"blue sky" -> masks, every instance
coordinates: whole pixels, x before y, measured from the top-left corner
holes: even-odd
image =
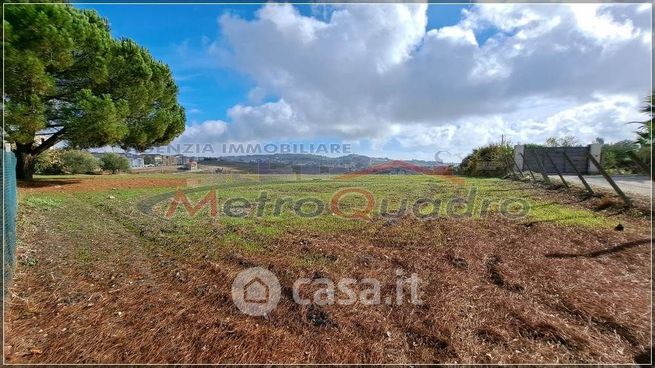
[[[650,91],[650,61],[652,33],[649,4],[522,4],[434,5],[366,4],[319,6],[279,4],[255,5],[86,5],[76,6],[94,9],[109,20],[114,37],[129,37],[150,50],[155,57],[170,66],[180,88],[179,99],[187,111],[187,130],[175,143],[219,144],[229,142],[292,143],[350,143],[354,152],[382,157],[431,159],[436,151],[447,151],[455,162],[478,146],[500,140],[500,135],[514,143],[544,142],[546,138],[574,135],[585,144],[599,136],[610,142],[631,137],[632,132],[625,129],[625,121],[641,119],[637,112],[641,100]]]
[[[253,85],[247,78],[234,70],[220,66],[218,62],[207,61],[207,57],[204,53],[203,39],[215,39],[221,36],[217,21],[220,14],[227,11],[236,13],[250,20],[258,6],[252,5],[232,6],[212,5],[85,5],[80,7],[94,9],[109,20],[113,37],[130,38],[150,50],[154,57],[168,64],[171,68],[180,88],[179,99],[185,108],[189,122],[213,119],[225,119],[227,109],[243,100]]]
[[[219,40],[223,37],[218,26],[218,17],[225,13],[234,14],[251,21],[260,5],[224,5],[216,4],[194,5],[137,5],[107,4],[105,5],[77,5],[81,8],[93,9],[109,20],[113,37],[130,38],[149,49],[155,58],[168,64],[171,68],[180,88],[179,99],[186,110],[189,123],[216,119],[227,120],[227,109],[238,103],[247,100],[248,92],[256,86],[247,76],[229,67],[221,66],[218,61],[213,61],[206,55],[204,42]],[[461,12],[468,5],[439,5],[428,8],[428,28],[437,28],[455,24],[460,20]],[[309,16],[321,12],[308,5],[297,5],[301,14]]]

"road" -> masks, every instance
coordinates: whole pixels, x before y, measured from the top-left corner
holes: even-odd
[[[621,189],[627,194],[633,194],[652,197],[652,182],[648,176],[625,176],[618,175],[611,177]],[[584,178],[592,188],[598,188],[613,191],[611,185],[606,181],[602,175],[585,175]],[[565,180],[569,183],[572,183],[579,186],[583,186],[577,175],[564,175]],[[559,177],[556,175],[549,175],[550,178],[559,181]]]

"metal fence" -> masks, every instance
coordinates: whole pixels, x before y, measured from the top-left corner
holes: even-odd
[[[541,166],[549,174],[555,174],[559,172],[563,174],[576,174],[576,171],[587,175],[589,166],[589,161],[587,157],[590,151],[589,147],[526,147],[524,154],[525,158],[523,164],[523,171],[529,168],[540,171]],[[564,155],[564,152],[568,157],[568,161]]]
[[[589,174],[600,174],[623,200],[626,206],[632,206],[632,201],[615,182],[601,164],[602,143],[595,143],[585,147],[534,147],[518,145],[514,147],[514,168],[518,169],[520,175],[514,174],[518,178],[523,178],[523,171],[527,170],[532,178],[536,182],[535,172],[543,177],[543,183],[551,185],[550,174],[557,173],[564,187],[570,188],[565,178],[565,174],[575,173],[589,194],[594,194],[594,190],[583,176]],[[644,163],[637,162],[643,169],[647,169]],[[632,158],[638,161],[638,157]]]
[[[3,257],[4,261],[3,268],[3,291],[11,279],[15,264],[16,236],[17,195],[16,170],[16,157],[12,152],[3,150],[2,167],[3,191],[3,209],[2,213],[3,233]]]

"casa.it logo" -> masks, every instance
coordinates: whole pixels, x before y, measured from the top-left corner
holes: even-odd
[[[464,185],[464,179],[460,177],[455,176],[452,167],[444,165],[442,166],[423,166],[400,160],[393,160],[368,167],[364,169],[344,174],[336,177],[337,180],[348,180],[363,176],[390,173],[402,173],[406,174],[413,173],[421,174],[431,176],[440,179],[448,181],[454,184],[460,185]]]
[[[259,267],[253,267],[240,272],[233,282],[231,292],[233,301],[235,305],[242,313],[253,316],[264,316],[271,312],[277,305],[280,299],[281,289],[280,284],[276,276],[267,269]]]

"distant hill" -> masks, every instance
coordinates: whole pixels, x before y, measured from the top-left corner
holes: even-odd
[[[206,158],[202,163],[216,162],[217,164],[224,163],[267,163],[271,165],[279,164],[284,165],[303,165],[335,167],[345,167],[357,169],[392,161],[392,159],[387,158],[371,157],[363,155],[353,154],[337,157],[330,157],[313,154],[300,154],[291,153],[287,154],[262,154],[252,155],[224,156],[216,158]],[[407,162],[415,165],[431,167],[445,165],[435,161],[413,160],[408,160]]]

